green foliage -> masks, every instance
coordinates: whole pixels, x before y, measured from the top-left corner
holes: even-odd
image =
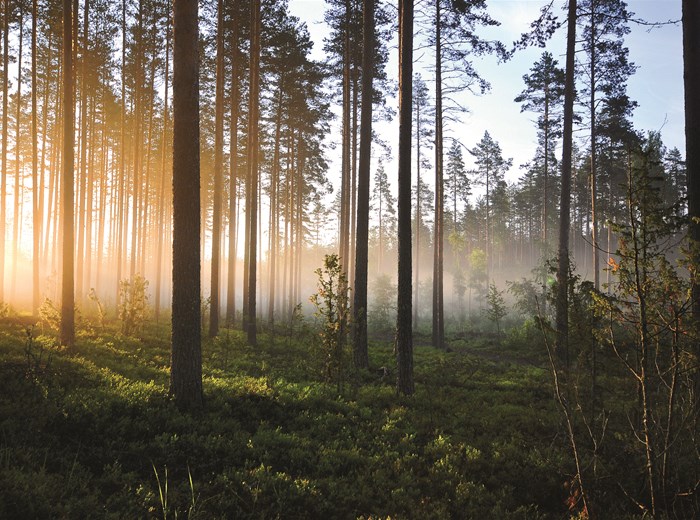
[[[88,296],[91,301],[93,301],[97,308],[97,313],[98,323],[101,329],[104,329],[107,315],[107,311],[105,307],[102,303],[97,294],[94,288],[91,288]]]
[[[503,295],[503,291],[498,290],[495,284],[491,283],[489,286],[486,298],[487,307],[484,309],[484,313],[490,321],[496,325],[497,331],[500,335],[500,320],[507,315],[507,309]]]
[[[469,287],[476,291],[478,300],[484,298],[487,292],[487,261],[486,252],[479,248],[474,248],[471,252],[469,259],[470,261],[471,272],[469,280]]]
[[[375,279],[370,292],[371,299],[369,304],[368,325],[371,330],[376,333],[385,335],[393,332],[396,320],[396,287],[388,275],[382,274]]]
[[[147,292],[149,283],[143,276],[137,274],[130,280],[121,280],[119,284],[119,296],[118,317],[121,323],[121,330],[124,335],[128,336],[139,334],[143,329],[144,324],[148,317],[148,296]]]
[[[325,376],[327,381],[336,384],[339,392],[342,387],[346,365],[348,361],[347,342],[350,316],[348,304],[349,300],[349,289],[346,276],[337,254],[325,255],[323,267],[315,270],[318,280],[318,292],[310,297],[310,301],[317,307],[316,315],[320,323],[320,330],[319,335],[325,361]]]
[[[54,333],[58,333],[60,329],[61,315],[60,311],[51,299],[46,298],[39,308],[39,315],[42,325],[46,327]]]

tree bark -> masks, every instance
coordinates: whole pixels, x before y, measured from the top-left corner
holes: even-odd
[[[156,322],[158,322],[161,307],[162,283],[163,253],[164,234],[165,220],[164,216],[165,210],[165,191],[167,166],[168,136],[168,131],[169,117],[168,108],[170,62],[170,28],[171,22],[170,15],[170,11],[168,10],[166,30],[166,37],[165,44],[166,48],[164,82],[163,130],[162,135],[161,174],[158,204],[158,240],[156,256],[156,273],[155,306],[154,311]]]
[[[40,187],[38,181],[38,139],[37,116],[37,6],[37,0],[32,0],[32,22],[31,45],[32,49],[31,70],[31,107],[32,114],[31,118],[32,150],[32,174],[33,226],[32,271],[32,315],[37,319],[40,302],[40,252],[41,226],[42,222],[39,201]]]
[[[443,173],[443,124],[442,101],[442,53],[441,30],[441,7],[440,0],[436,0],[435,24],[436,32],[435,55],[435,87],[436,91],[435,110],[435,192],[433,276],[432,343],[435,348],[444,348],[444,306],[443,265],[444,232],[443,227],[444,216]]]
[[[209,336],[214,337],[218,334],[220,311],[219,279],[220,274],[221,235],[223,176],[223,154],[224,124],[223,119],[224,103],[224,0],[217,0],[217,36],[216,71],[215,104],[215,143],[213,209],[212,239],[211,276]]]
[[[72,51],[73,33],[71,10],[71,0],[63,0],[63,143],[62,166],[62,206],[63,210],[62,221],[63,240],[62,269],[62,298],[60,336],[61,343],[68,348],[73,348],[75,337],[74,308],[74,217],[73,213],[74,199],[74,128],[73,55]]]
[[[354,288],[353,320],[354,326],[354,363],[357,368],[369,368],[367,327],[368,247],[370,180],[372,125],[373,63],[374,43],[374,0],[363,0],[363,44],[361,125],[358,182],[356,230],[356,250]]]
[[[398,376],[397,381],[397,389],[400,394],[409,395],[414,394],[413,363],[412,323],[411,307],[412,303],[411,256],[411,147],[412,106],[413,33],[413,0],[399,0],[399,139],[398,162],[398,284],[397,307],[397,334],[396,341]]]
[[[576,13],[576,0],[569,0],[568,15],[567,45],[563,131],[561,195],[560,212],[559,247],[557,280],[556,313],[556,328],[557,332],[555,349],[559,360],[568,366],[568,295],[569,273],[569,239],[570,217],[570,195],[571,185],[573,141],[572,137],[573,121],[573,107],[575,95],[574,72],[575,61]]]
[[[260,41],[260,0],[253,0],[251,12],[250,82],[248,136],[248,175],[250,181],[246,207],[248,224],[248,260],[247,327],[247,338],[250,345],[255,346],[257,342],[256,310],[257,282],[257,236],[258,190],[258,157],[259,77]]]
[[[683,49],[685,100],[686,169],[687,175],[688,215],[690,220],[689,227],[689,235],[693,245],[692,252],[693,266],[700,266],[700,211],[700,52],[700,6],[695,0],[682,0]],[[700,327],[700,280],[696,272],[692,282],[692,316],[696,327]],[[700,369],[696,368],[694,376],[694,386],[695,406],[696,410],[700,410]],[[700,359],[700,342],[696,342],[695,349],[696,360]]]
[[[202,406],[200,277],[200,172],[199,149],[199,97],[198,0],[174,0],[173,108],[173,266],[172,335],[170,392],[179,408],[186,410],[198,409]]]

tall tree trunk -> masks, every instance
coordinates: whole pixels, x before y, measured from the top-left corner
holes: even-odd
[[[224,0],[217,0],[217,35],[215,106],[215,143],[213,209],[212,239],[211,278],[209,336],[214,337],[218,334],[220,311],[220,279],[221,235],[223,177],[224,101]]]
[[[269,243],[269,280],[268,321],[272,327],[274,323],[277,277],[277,259],[279,247],[279,219],[278,196],[280,165],[280,155],[281,139],[282,107],[284,76],[280,75],[279,82],[275,128],[275,139],[270,187]]]
[[[132,139],[133,155],[133,179],[131,231],[130,278],[132,284],[137,271],[138,248],[140,233],[145,232],[138,227],[140,211],[142,182],[141,150],[143,97],[144,93],[143,62],[144,53],[143,24],[143,2],[138,2],[137,25],[135,48],[134,82],[133,101],[134,106],[133,119],[134,131]]]
[[[79,152],[79,169],[78,211],[77,222],[78,228],[76,278],[76,292],[79,305],[83,302],[84,296],[83,284],[85,261],[86,220],[87,190],[86,184],[88,176],[87,154],[88,146],[88,121],[87,67],[86,69],[88,38],[89,0],[85,0],[84,5],[83,32],[80,59],[80,102],[79,135],[80,139]],[[76,52],[78,44],[76,38]]]
[[[20,144],[22,139],[21,134],[22,80],[23,39],[24,31],[23,7],[20,2],[19,7],[19,17],[18,26],[19,30],[18,43],[18,56],[16,110],[15,131],[15,165],[13,233],[12,261],[11,282],[11,299],[14,299],[16,287],[18,255],[21,225],[20,207],[22,199],[21,194],[23,187],[21,165],[21,155]]]
[[[4,302],[4,293],[6,230],[6,206],[7,184],[7,157],[8,113],[8,81],[9,73],[8,69],[9,59],[9,22],[11,11],[10,0],[4,0],[3,27],[3,89],[2,138],[1,166],[0,195],[0,302]]]
[[[33,228],[32,269],[32,311],[34,318],[38,317],[38,310],[40,303],[40,269],[39,271],[41,228],[41,207],[39,199],[41,189],[38,180],[38,139],[37,116],[37,22],[37,0],[32,0],[32,24],[31,45],[32,49],[31,70],[31,106],[32,172]],[[46,133],[46,127],[43,132]]]
[[[435,110],[435,183],[434,239],[433,274],[432,339],[433,346],[437,348],[444,348],[444,298],[443,275],[444,223],[443,142],[442,78],[442,52],[441,29],[441,0],[436,0],[435,4],[436,8],[435,19],[436,34],[435,55],[435,87],[436,91]]]
[[[258,185],[258,146],[259,74],[260,44],[260,0],[252,0],[251,17],[250,81],[248,136],[249,143],[248,150],[248,173],[250,184],[250,189],[247,193],[247,209],[248,231],[247,235],[248,245],[248,257],[247,332],[248,343],[254,347],[257,343],[256,309],[257,269],[257,241]]]
[[[126,82],[124,79],[126,76],[126,59],[127,37],[126,12],[126,0],[122,0],[121,11],[121,31],[122,35],[121,72],[122,79],[121,84],[120,109],[120,150],[119,187],[118,192],[119,196],[118,227],[117,235],[116,260],[116,308],[120,303],[120,285],[122,273],[123,257],[125,254],[125,248],[127,232],[127,224],[126,226],[128,198],[125,192],[127,172],[126,161]]]
[[[685,100],[686,169],[687,173],[688,215],[690,219],[689,230],[690,238],[693,244],[693,265],[700,266],[700,212],[700,51],[700,5],[694,0],[682,0],[683,49]],[[696,327],[700,327],[700,279],[697,272],[692,281],[692,315]],[[694,387],[695,407],[696,411],[700,411],[700,369],[696,368],[694,375]],[[700,359],[700,342],[696,342],[695,351],[696,359]]]
[[[412,303],[411,234],[411,145],[413,49],[413,0],[399,0],[399,139],[398,162],[398,284],[397,307],[397,334],[396,341],[398,376],[397,381],[397,391],[405,396],[414,394],[413,364],[412,321],[411,307]]]
[[[230,126],[230,155],[229,204],[229,238],[227,284],[227,309],[226,313],[227,323],[230,327],[234,324],[236,315],[236,274],[238,227],[238,135],[239,103],[240,94],[239,90],[238,71],[240,67],[240,54],[238,50],[239,26],[235,19],[232,24],[231,49],[231,103]]]
[[[158,322],[161,308],[163,253],[163,249],[165,221],[164,217],[165,207],[165,192],[167,165],[169,112],[168,111],[169,82],[170,50],[170,27],[171,23],[170,14],[170,7],[168,4],[166,27],[166,40],[165,44],[166,48],[164,84],[163,131],[161,145],[162,150],[161,159],[161,174],[158,203],[158,241],[156,257],[156,273],[155,306],[154,311],[156,322]]]
[[[350,33],[351,13],[350,0],[345,1],[345,26],[344,31],[342,101],[343,105],[342,126],[342,166],[340,231],[339,235],[340,243],[340,259],[343,272],[347,275],[350,255],[350,223],[351,159],[351,104]]]
[[[597,161],[596,132],[596,112],[595,107],[596,95],[596,28],[595,11],[596,3],[591,1],[591,14],[590,57],[590,131],[591,148],[590,167],[591,211],[591,230],[592,254],[594,277],[594,289],[600,290],[600,277],[598,235],[597,188],[597,177],[596,173]]]
[[[358,182],[356,232],[356,255],[355,264],[353,317],[354,329],[354,363],[357,368],[369,368],[367,329],[367,301],[368,267],[369,213],[372,121],[374,30],[374,0],[363,0],[363,32],[361,125]]]
[[[179,408],[189,410],[201,408],[202,400],[200,277],[200,172],[199,149],[199,57],[198,0],[174,0],[173,118],[173,261],[172,336],[170,392]]]
[[[63,141],[62,168],[62,206],[63,214],[62,219],[63,235],[62,250],[62,297],[60,339],[62,344],[69,348],[73,347],[75,337],[74,294],[74,217],[73,213],[74,201],[74,137],[73,58],[72,46],[73,40],[73,32],[71,10],[71,0],[63,0]]]
[[[557,333],[555,349],[559,359],[564,365],[568,367],[568,301],[569,267],[570,201],[573,141],[572,137],[573,121],[573,106],[575,95],[574,72],[575,58],[576,20],[576,0],[569,0],[568,15],[567,46],[564,105],[561,194],[558,265],[557,278],[556,313],[556,327]]]

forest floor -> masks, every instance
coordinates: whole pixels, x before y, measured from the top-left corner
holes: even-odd
[[[416,395],[405,399],[396,395],[393,349],[389,342],[370,345],[371,371],[348,372],[341,388],[323,381],[323,358],[310,327],[287,335],[262,335],[258,348],[247,346],[241,332],[226,330],[203,346],[205,409],[196,415],[179,413],[168,396],[169,332],[165,326],[148,325],[138,338],[124,336],[112,328],[88,327],[79,333],[76,347],[71,353],[56,346],[54,336],[9,318],[0,323],[0,518],[366,518],[476,519],[499,518],[560,518],[568,516],[566,486],[574,473],[554,398],[544,350],[515,336],[467,334],[452,340],[450,351],[438,351],[417,341],[415,352]]]

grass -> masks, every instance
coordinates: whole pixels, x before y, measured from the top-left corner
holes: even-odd
[[[168,397],[169,332],[163,327],[147,326],[141,339],[124,337],[112,330],[81,333],[74,353],[56,347],[50,336],[31,337],[31,349],[45,353],[35,367],[26,353],[29,340],[21,324],[6,319],[0,330],[0,518],[341,518],[560,518],[566,514],[564,484],[573,472],[550,389],[550,377],[539,354],[525,353],[517,341],[505,346],[492,337],[463,337],[451,353],[417,345],[415,355],[416,396],[399,398],[394,389],[395,374],[392,347],[384,342],[370,346],[371,366],[390,368],[388,377],[371,371],[350,375],[341,396],[321,379],[322,365],[311,335],[262,337],[258,348],[247,346],[241,332],[228,330],[203,346],[205,409],[198,415],[180,414]]]

